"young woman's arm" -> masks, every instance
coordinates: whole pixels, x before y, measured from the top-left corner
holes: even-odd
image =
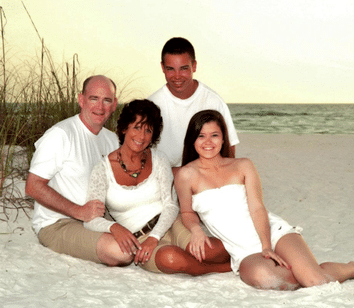
[[[259,237],[262,245],[262,253],[263,257],[272,259],[278,262],[282,266],[289,267],[287,263],[283,260],[273,251],[271,243],[271,239],[270,226],[269,222],[268,213],[264,205],[263,200],[263,196],[261,183],[259,175],[252,161],[245,159],[242,167],[245,177],[245,183],[247,195],[248,205],[250,213],[254,226]]]
[[[182,218],[182,221],[186,228],[190,230],[192,234],[190,244],[190,253],[200,262],[205,259],[205,242],[210,248],[214,248],[213,247],[207,235],[205,234],[200,225],[200,221],[199,217],[196,212],[192,208],[192,186],[191,184],[193,180],[192,171],[187,167],[182,167],[178,172],[175,177],[175,183],[176,191],[178,196]]]

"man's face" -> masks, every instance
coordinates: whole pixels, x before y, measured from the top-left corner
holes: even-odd
[[[164,57],[164,61],[161,65],[164,74],[167,82],[167,86],[173,95],[181,99],[185,99],[190,97],[194,93],[195,89],[195,85],[193,79],[193,74],[196,70],[196,61],[193,62],[187,52],[179,55],[167,54]]]
[[[115,95],[113,84],[111,83],[109,79],[102,76],[98,76],[91,79],[88,84],[86,88],[85,93],[79,94],[79,104],[81,108],[80,118],[88,129],[94,134],[98,134],[107,120],[115,110],[117,106],[117,99]]]

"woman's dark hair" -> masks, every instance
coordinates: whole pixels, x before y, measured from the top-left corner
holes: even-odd
[[[204,110],[195,114],[191,119],[189,123],[184,141],[184,145],[182,161],[182,166],[183,166],[196,159],[200,156],[195,149],[194,144],[200,133],[204,124],[211,122],[215,122],[220,127],[224,141],[220,153],[222,157],[232,157],[230,150],[230,144],[229,140],[227,127],[224,119],[222,115],[218,111],[214,110]]]
[[[129,124],[136,122],[137,116],[141,116],[141,120],[139,124],[146,125],[153,129],[153,133],[152,138],[149,147],[155,146],[159,141],[160,137],[163,127],[163,121],[161,115],[160,108],[151,101],[146,99],[142,100],[134,100],[129,103],[125,104],[119,117],[117,123],[117,133],[119,140],[121,146],[124,142],[125,138],[125,133],[128,128]]]

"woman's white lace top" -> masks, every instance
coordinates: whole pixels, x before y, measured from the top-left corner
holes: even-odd
[[[177,217],[179,210],[177,203],[177,197],[174,189],[172,189],[173,177],[171,168],[165,154],[155,149],[151,149],[152,157],[152,172],[149,177],[136,186],[129,186],[119,185],[116,181],[107,155],[93,169],[91,174],[87,198],[86,201],[98,199],[104,203],[109,213],[115,221],[128,229],[133,233],[141,229],[145,226],[147,222],[157,215],[161,213],[158,222],[149,235],[159,240],[171,226]],[[115,222],[102,217],[98,217],[89,222],[83,223],[85,227],[91,230],[102,232],[110,232],[110,228]]]

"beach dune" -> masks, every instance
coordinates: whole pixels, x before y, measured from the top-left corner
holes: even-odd
[[[308,307],[354,307],[354,281],[348,281],[342,284],[334,282],[326,285],[293,291],[269,291],[257,290],[246,285],[232,273],[218,274],[211,274],[199,277],[191,277],[184,275],[169,275],[148,273],[133,265],[123,268],[112,268],[62,255],[57,254],[41,246],[31,228],[31,221],[22,213],[16,221],[0,222],[3,232],[0,236],[0,307],[136,307]],[[354,259],[353,235],[354,231],[354,154],[354,135],[325,135],[239,134],[240,142],[236,151],[238,157],[248,157],[254,161],[262,180],[265,204],[270,211],[282,217],[293,225],[300,225],[303,229],[303,235],[319,262],[330,261],[347,262]],[[24,187],[20,180],[17,187]]]

